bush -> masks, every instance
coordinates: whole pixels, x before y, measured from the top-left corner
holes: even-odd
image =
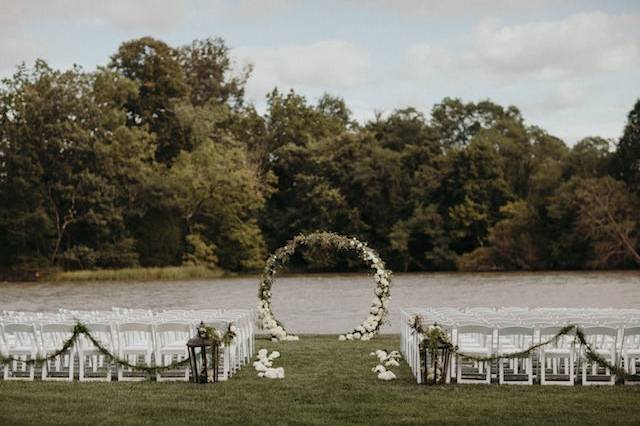
[[[103,268],[123,268],[137,266],[139,263],[139,256],[136,250],[136,241],[132,238],[125,238],[115,243],[104,245],[99,252],[97,252],[96,266]]]
[[[96,266],[97,254],[93,249],[84,245],[77,245],[67,250],[59,257],[61,266],[66,270],[92,269]]]

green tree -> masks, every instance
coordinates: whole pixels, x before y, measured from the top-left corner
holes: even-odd
[[[619,141],[613,154],[611,161],[611,166],[612,176],[617,179],[624,181],[636,194],[640,194],[640,98],[629,113],[623,135]]]
[[[544,267],[544,241],[540,236],[539,229],[541,225],[539,218],[535,209],[522,199],[504,205],[500,210],[502,219],[490,229],[488,239],[489,245],[475,250],[462,256],[459,262],[460,269],[484,269],[529,270],[540,269]]]
[[[469,252],[486,243],[489,229],[498,221],[500,208],[513,198],[512,194],[500,168],[500,158],[494,146],[481,140],[473,140],[466,148],[454,150],[448,156],[446,169],[438,193],[440,209],[446,219],[446,227],[451,239],[451,249],[459,254]]]
[[[572,147],[571,151],[566,160],[565,171],[565,175],[568,177],[576,176],[584,178],[601,177],[607,174],[611,156],[610,147],[610,142],[604,138],[596,137],[589,137],[581,140]]]
[[[202,106],[208,104],[221,105],[229,103],[240,107],[244,101],[244,87],[251,71],[251,67],[245,68],[239,75],[231,76],[232,72],[231,61],[228,48],[223,40],[219,38],[208,38],[203,40],[194,40],[191,44],[178,48],[176,53],[178,62],[182,69],[184,81],[190,88],[190,104],[196,106]]]
[[[262,234],[257,224],[257,217],[264,205],[264,199],[260,191],[255,170],[249,165],[244,149],[230,147],[207,140],[191,153],[181,152],[168,174],[168,178],[175,184],[176,194],[176,204],[181,207],[190,246],[197,239],[208,246],[208,258],[217,257],[222,268],[234,270],[256,268],[260,266],[266,252]],[[190,251],[190,255],[197,255],[196,251]]]
[[[148,37],[144,37],[123,43],[111,58],[110,69],[137,83],[138,87],[137,92],[129,94],[126,104],[128,121],[131,126],[146,127],[155,136],[156,150],[156,158],[163,163],[170,164],[174,157],[182,150],[191,148],[188,144],[188,136],[178,125],[175,114],[176,105],[184,98],[189,95],[189,87],[185,82],[184,74],[177,57],[177,51],[161,41]]]
[[[144,170],[143,163],[148,152],[148,138],[145,132],[126,129],[124,113],[119,112],[116,93],[126,93],[132,86],[126,81],[116,82],[105,74],[86,74],[77,68],[64,72],[55,71],[39,60],[31,71],[22,66],[12,79],[6,79],[0,97],[4,167],[1,192],[3,200],[1,226],[7,242],[3,263],[16,264],[23,262],[58,263],[63,253],[77,245],[95,251],[95,256],[83,256],[87,259],[95,257],[97,264],[103,263],[101,248],[106,249],[130,238],[125,226],[124,201],[128,198],[131,205],[135,204],[136,181],[141,181]],[[128,191],[120,191],[118,186],[125,182],[130,184]],[[135,263],[129,252],[122,255]]]
[[[464,103],[459,99],[446,98],[434,106],[431,112],[431,125],[438,134],[441,141],[447,147],[458,147],[466,145],[481,130],[494,128],[499,129],[503,122],[523,122],[520,111],[512,106],[505,108],[488,100],[475,103]]]

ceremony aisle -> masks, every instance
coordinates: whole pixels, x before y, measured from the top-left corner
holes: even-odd
[[[404,360],[396,371],[399,379],[388,382],[379,381],[370,369],[378,363],[369,353],[378,349],[398,350],[400,342],[397,335],[380,336],[366,342],[338,342],[335,335],[321,336],[304,336],[297,342],[274,342],[264,339],[255,340],[257,349],[277,350],[282,354],[277,363],[286,369],[286,377],[281,380],[260,379],[252,368],[242,369],[231,381],[210,385],[198,385],[183,383],[100,383],[0,382],[0,424],[35,424],[45,421],[58,424],[136,424],[143,423],[166,424],[187,423],[244,424],[305,423],[310,424],[428,422],[483,423],[528,423],[555,422],[581,424],[634,423],[640,414],[640,386],[595,387],[591,388],[483,386],[479,385],[417,386],[409,368]]]

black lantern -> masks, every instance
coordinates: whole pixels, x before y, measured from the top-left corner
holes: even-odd
[[[218,382],[219,354],[219,343],[212,339],[197,336],[190,339],[187,343],[187,347],[189,355],[192,381],[195,383],[213,383]],[[204,327],[203,322],[200,327]]]
[[[435,348],[430,349],[431,343],[428,338],[424,342],[424,352],[423,356],[424,360],[423,369],[423,383],[428,384],[445,384],[447,380],[451,356],[451,345],[447,342],[438,339]]]

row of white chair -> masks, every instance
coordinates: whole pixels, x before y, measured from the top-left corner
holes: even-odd
[[[255,348],[252,312],[245,310],[228,310],[143,312],[139,311],[115,310],[111,311],[68,311],[53,313],[3,312],[0,318],[0,351],[4,354],[24,360],[37,357],[43,357],[60,348],[71,335],[76,321],[82,321],[90,331],[109,351],[130,362],[159,365],[167,365],[174,361],[179,361],[187,358],[186,341],[195,334],[197,325],[202,321],[224,332],[231,323],[236,327],[237,336],[231,344],[221,349],[221,367],[219,371],[219,380],[226,380],[242,366],[250,361]],[[42,365],[41,376],[43,380],[73,380],[77,364],[79,380],[112,380],[112,366],[91,342],[82,335],[71,349],[53,360]],[[14,361],[4,366],[3,376],[4,380],[34,380],[36,368],[32,363],[28,368],[24,362]],[[157,375],[156,380],[189,380],[189,367],[185,366],[182,370]],[[141,380],[146,376],[129,369],[117,367],[117,380]]]
[[[640,312],[631,309],[621,312],[610,310],[581,310],[578,318],[575,311],[558,309],[529,311],[521,308],[505,308],[497,310],[489,308],[477,308],[470,310],[451,308],[425,309],[401,309],[401,349],[418,383],[422,382],[421,368],[424,360],[418,350],[422,336],[413,333],[408,321],[419,314],[425,326],[436,324],[440,325],[460,352],[477,357],[508,354],[518,352],[540,342],[544,342],[555,336],[562,327],[568,324],[577,324],[584,330],[588,343],[602,357],[612,364],[624,367],[628,373],[635,375],[640,357]],[[572,334],[556,340],[525,357],[493,362],[468,362],[454,357],[450,364],[451,369],[445,373],[449,382],[454,376],[458,383],[490,383],[494,375],[499,383],[520,384],[532,384],[535,378],[542,384],[558,384],[573,385],[576,381],[576,368],[579,364],[582,369],[582,384],[614,384],[616,379],[611,372],[586,360],[584,349],[574,345],[575,340]],[[491,370],[497,363],[497,371]],[[625,383],[637,383],[634,379]],[[509,372],[510,381],[506,376]]]

